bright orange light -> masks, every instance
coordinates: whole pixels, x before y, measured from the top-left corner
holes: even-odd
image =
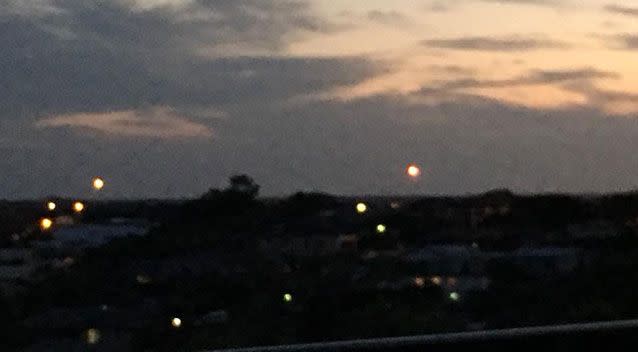
[[[83,203],[78,201],[73,204],[73,210],[77,213],[81,213],[85,208],[84,204]]]
[[[406,171],[409,176],[415,178],[419,176],[420,176],[421,172],[420,168],[417,166],[413,164],[409,164],[406,170]]]
[[[56,209],[56,203],[55,203],[51,201],[50,200],[47,204],[47,209],[50,211],[52,211]]]
[[[46,231],[48,230],[52,227],[53,223],[54,222],[50,219],[48,218],[44,218],[42,219],[41,219],[39,224],[42,231]]]
[[[98,177],[97,177],[93,179],[93,183],[92,184],[94,189],[97,190],[101,190],[104,186],[104,181],[102,178]]]

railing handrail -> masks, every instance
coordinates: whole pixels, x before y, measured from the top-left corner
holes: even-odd
[[[377,349],[405,347],[419,345],[450,343],[497,339],[502,339],[559,334],[604,331],[638,328],[638,320],[621,320],[617,321],[599,322],[516,328],[467,332],[412,336],[353,340],[274,346],[269,346],[213,350],[208,352],[274,352],[313,351],[337,351],[359,349]]]

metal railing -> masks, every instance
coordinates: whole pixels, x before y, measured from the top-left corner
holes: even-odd
[[[559,349],[572,350],[592,350],[615,345],[620,342],[627,343],[638,342],[638,320],[625,320],[619,321],[517,328],[471,332],[402,337],[382,338],[277,346],[270,346],[216,350],[210,352],[288,352],[335,351],[417,351],[421,350],[434,351],[463,350],[459,348],[470,348],[481,351],[512,351],[512,349],[526,350],[551,351]]]

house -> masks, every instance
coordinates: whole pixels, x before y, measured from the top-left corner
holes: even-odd
[[[413,250],[407,253],[403,258],[404,262],[417,266],[430,274],[437,275],[459,275],[463,273],[481,273],[483,270],[483,263],[480,250],[471,246],[459,245],[432,245]]]
[[[490,281],[485,275],[484,270],[484,261],[482,257],[480,249],[476,246],[452,245],[433,245],[413,250],[404,256],[403,261],[411,265],[423,274],[416,277],[415,282],[437,286],[441,287],[446,293],[457,292],[484,291],[489,287]]]

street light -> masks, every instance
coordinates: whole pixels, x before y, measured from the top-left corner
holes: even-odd
[[[383,224],[378,224],[376,227],[376,232],[379,234],[383,234],[387,231],[387,227]]]
[[[47,209],[50,211],[54,211],[56,208],[56,203],[52,202],[54,201],[50,201],[48,202],[47,203]]]
[[[356,211],[360,214],[362,214],[366,212],[367,210],[367,206],[366,204],[361,202],[356,205]]]
[[[180,318],[176,317],[173,317],[171,321],[171,325],[175,328],[179,328],[181,326],[182,322]]]
[[[406,173],[412,178],[416,178],[420,176],[421,172],[420,168],[415,164],[409,164],[406,169]]]
[[[82,202],[76,201],[78,202],[74,202],[73,207],[74,212],[79,213],[81,213],[85,208],[84,204]]]
[[[97,177],[93,179],[92,185],[94,189],[99,191],[100,190],[104,187],[105,184],[103,179],[99,177]]]
[[[47,218],[42,218],[40,221],[39,225],[41,230],[44,231],[50,230],[53,224],[53,222],[51,219]]]
[[[288,303],[292,302],[293,298],[291,294],[289,293],[285,293],[283,296],[283,298],[284,302]]]

